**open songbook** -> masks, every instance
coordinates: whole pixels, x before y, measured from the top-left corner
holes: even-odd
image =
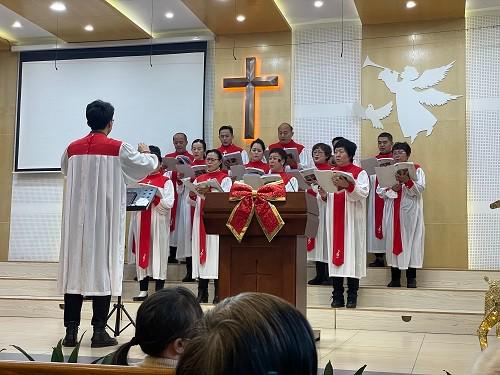
[[[334,193],[339,191],[339,188],[333,183],[332,178],[335,176],[339,176],[345,178],[349,182],[355,184],[355,180],[351,173],[341,171],[327,170],[315,170],[314,172],[319,185],[324,190],[329,193]]]
[[[207,166],[205,165],[191,165],[181,164],[176,166],[176,170],[180,173],[185,177],[194,178],[192,177],[197,177],[202,174],[207,173]]]
[[[236,152],[228,153],[224,155],[223,156],[222,162],[224,170],[225,169],[230,169],[231,166],[238,165],[243,165],[242,156],[241,157],[241,152],[237,151]]]
[[[197,183],[191,182],[190,178],[183,178],[182,181],[184,185],[189,191],[194,193],[204,199],[205,197],[204,195],[199,193],[196,188],[199,186],[202,187],[210,187],[212,191],[223,192],[223,190],[221,186],[217,180],[215,179],[211,179],[207,181],[199,182]]]
[[[273,174],[260,176],[256,174],[247,174],[243,176],[243,182],[248,185],[250,185],[253,189],[257,189],[260,187],[269,183],[278,181],[282,179],[282,177],[278,174]]]
[[[291,176],[297,178],[299,191],[306,191],[309,187],[319,185],[315,174],[316,168],[308,168],[301,170],[291,170],[287,173]]]
[[[242,165],[235,165],[230,167],[230,173],[231,177],[235,177],[236,181],[242,180],[244,175],[247,174],[252,174],[256,175],[261,176],[265,174],[263,170],[258,168],[248,167],[246,167]]]
[[[394,186],[398,183],[396,179],[396,174],[399,171],[408,170],[409,178],[415,181],[417,179],[415,166],[413,162],[401,162],[389,166],[383,167],[376,167],[375,169],[378,182],[379,186],[386,188],[390,188]]]
[[[394,159],[392,158],[382,158],[378,159],[374,157],[370,158],[364,159],[360,162],[362,168],[366,171],[368,175],[374,175],[376,174],[375,169],[377,167],[383,167],[388,166],[394,164]]]
[[[162,160],[162,165],[164,169],[170,171],[174,171],[177,165],[187,165],[191,164],[191,160],[186,156],[182,155],[179,155],[175,157],[164,157]]]

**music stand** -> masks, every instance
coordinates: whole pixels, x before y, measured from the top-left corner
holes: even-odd
[[[127,188],[127,205],[126,207],[127,211],[143,211],[149,208],[157,192],[157,188],[153,186],[142,186],[140,187],[135,187]],[[115,337],[119,336],[123,331],[131,325],[135,327],[135,323],[131,316],[126,309],[122,301],[122,296],[117,296],[117,302],[113,304],[113,308],[108,315],[106,322],[107,327],[112,331]],[[124,313],[129,320],[128,324],[121,328],[122,313]],[[108,323],[109,320],[116,311],[116,317],[113,329]]]

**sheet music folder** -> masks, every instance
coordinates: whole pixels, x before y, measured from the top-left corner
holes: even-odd
[[[147,210],[152,202],[157,192],[157,188],[152,186],[146,186],[142,187],[133,187],[127,188],[127,211],[140,211]]]

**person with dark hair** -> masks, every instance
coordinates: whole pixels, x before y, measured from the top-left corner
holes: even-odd
[[[136,211],[131,214],[128,246],[134,253],[136,260],[136,271],[139,282],[140,290],[139,295],[133,298],[134,301],[144,301],[148,295],[149,280],[152,279],[156,281],[155,291],[163,289],[167,275],[168,255],[170,232],[164,229],[169,227],[171,211],[174,203],[174,187],[171,179],[165,174],[161,164],[162,156],[160,149],[156,146],[150,145],[149,148],[152,154],[158,158],[159,163],[158,168],[141,181],[141,184],[153,186],[157,188],[157,195],[147,210],[143,211]]]
[[[128,366],[128,353],[132,346],[139,345],[141,349],[146,355],[143,361],[135,365],[140,367],[155,368],[175,368],[180,358],[183,354],[195,326],[202,317],[203,313],[199,304],[191,291],[183,287],[177,287],[163,289],[149,297],[140,305],[137,312],[134,337],[127,343],[121,346],[113,355],[112,364]]]
[[[343,137],[339,136],[335,137],[334,137],[331,142],[332,146],[332,150],[334,148],[336,144],[339,140],[344,139]],[[335,157],[332,153],[332,155],[329,161],[332,166],[336,165],[335,164]]]
[[[285,172],[285,169],[287,161],[287,155],[285,151],[281,148],[272,148],[269,153],[269,174],[279,174],[281,177],[285,186],[286,192],[298,192],[298,182],[296,178],[292,176]]]
[[[327,204],[326,213],[326,221],[327,241],[329,248],[328,255],[329,275],[333,277],[332,308],[342,307],[355,308],[357,304],[357,295],[359,287],[359,279],[366,276],[366,201],[369,191],[369,180],[367,172],[352,163],[357,148],[356,144],[346,139],[337,141],[334,150],[336,165],[333,170],[349,174],[353,178],[353,182],[343,176],[334,175],[332,179],[333,184],[337,186],[339,192],[327,193],[320,187],[319,192]],[[345,305],[344,294],[344,277],[347,277],[348,290],[347,295],[347,305]]]
[[[382,227],[384,207],[384,200],[378,196],[376,192],[377,180],[376,175],[370,175],[370,191],[367,204],[368,204],[367,225],[367,252],[375,255],[375,260],[368,265],[371,267],[384,267],[385,265],[384,257],[386,249]],[[374,157],[378,159],[392,159],[392,154],[393,138],[391,134],[386,132],[381,132],[378,137],[378,144],[379,154]]]
[[[250,145],[250,162],[244,165],[247,168],[254,168],[260,170],[264,174],[269,173],[269,165],[263,162],[265,146],[264,142],[260,138],[256,138]]]
[[[377,192],[380,197],[384,199],[384,220],[383,225],[386,242],[386,257],[388,265],[391,266],[391,281],[387,287],[401,287],[401,270],[406,270],[407,288],[416,288],[416,269],[423,267],[425,234],[423,210],[423,192],[425,188],[425,174],[420,165],[414,163],[416,179],[412,179],[407,169],[399,170],[396,176],[397,184],[389,189],[378,187]],[[411,154],[411,147],[405,142],[395,142],[392,151],[395,163],[407,162]]]
[[[308,238],[307,247],[307,261],[315,261],[316,272],[316,276],[312,279],[308,281],[308,285],[320,285],[325,284],[329,285],[328,266],[328,247],[326,239],[326,225],[325,221],[326,215],[326,205],[317,192],[317,190],[313,185],[313,188],[307,190],[308,193],[316,197],[318,202],[319,217],[319,222],[317,234],[315,238]],[[312,156],[316,169],[321,170],[331,170],[331,166],[328,161],[329,161],[332,155],[332,149],[328,144],[322,143],[316,143],[312,149]]]
[[[243,165],[248,164],[249,160],[247,152],[243,149],[233,144],[234,136],[234,131],[231,125],[224,125],[219,128],[219,139],[221,142],[221,146],[216,150],[219,150],[223,156],[227,154],[235,153],[237,152],[241,153],[241,157],[242,159]]]
[[[66,333],[62,344],[67,347],[76,346],[84,295],[92,297],[93,309],[92,323],[94,331],[91,341],[91,347],[102,347],[116,345],[117,341],[109,336],[105,329],[112,295],[121,297],[124,260],[126,203],[126,183],[140,181],[159,166],[157,157],[149,154],[150,150],[147,145],[140,143],[137,150],[127,143],[107,138],[113,127],[114,107],[109,103],[97,100],[87,105],[86,112],[87,124],[92,129],[88,135],[71,143],[64,151],[61,162],[61,171],[66,177],[61,234],[61,246],[59,262],[58,289],[64,296],[64,322]]]
[[[218,289],[219,253],[219,235],[207,235],[203,221],[204,199],[205,194],[213,190],[205,183],[213,179],[219,183],[225,193],[230,191],[233,182],[226,172],[221,170],[222,164],[222,154],[218,149],[207,150],[206,157],[207,173],[201,175],[196,178],[194,182],[197,186],[198,196],[191,193],[190,198],[196,202],[195,210],[193,220],[192,237],[193,277],[198,278],[198,293],[197,300],[204,303],[208,303],[208,284],[210,279],[214,280],[214,293],[213,304],[219,303]]]
[[[195,335],[180,360],[176,371],[176,375],[231,375],[235,374],[252,375],[277,374],[290,375],[317,375],[318,359],[313,332],[306,318],[292,305],[278,297],[262,293],[243,293],[233,297],[228,297],[211,310],[206,313],[196,328]]]
[[[167,172],[174,184],[174,193],[175,195],[174,206],[171,211],[170,222],[169,224],[170,228],[170,253],[168,259],[168,263],[178,263],[178,260],[185,260],[185,253],[181,250],[184,249],[184,245],[178,241],[179,233],[183,233],[184,229],[181,225],[177,224],[181,208],[180,202],[186,199],[186,197],[180,197],[178,190],[180,183],[177,171]],[[185,133],[180,132],[173,135],[173,144],[175,151],[164,156],[178,159],[180,164],[192,163],[194,157],[187,151],[188,139]],[[178,247],[182,247],[179,253]]]
[[[289,158],[288,157],[287,163],[288,169],[302,169],[308,167],[308,159],[307,152],[304,146],[292,140],[294,134],[292,126],[288,123],[284,122],[278,128],[278,137],[279,141],[268,146],[268,151],[276,148],[287,149],[296,149],[299,156],[299,163],[297,163]]]

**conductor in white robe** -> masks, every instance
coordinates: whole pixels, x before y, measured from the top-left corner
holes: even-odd
[[[425,187],[425,174],[420,165],[414,163],[416,179],[412,181],[407,170],[400,170],[396,176],[397,184],[389,189],[377,187],[377,193],[385,200],[383,229],[386,240],[386,257],[388,265],[391,266],[391,280],[387,287],[401,287],[401,270],[406,270],[407,288],[417,288],[416,269],[423,266],[425,234],[423,206],[423,194]],[[406,162],[411,154],[411,147],[405,142],[401,143],[397,142],[393,147],[393,155],[395,163]]]
[[[349,308],[355,308],[357,304],[357,295],[359,287],[359,279],[366,276],[366,201],[369,191],[369,179],[366,172],[352,163],[357,148],[356,144],[343,138],[335,144],[334,151],[336,165],[332,170],[348,173],[354,180],[354,184],[342,176],[333,176],[332,181],[340,191],[333,193],[327,193],[321,188],[319,192],[327,204],[326,213],[326,223],[327,241],[329,248],[328,254],[329,276],[333,277],[332,307],[337,308],[345,306]],[[347,305],[344,299],[344,277],[347,277]]]
[[[92,296],[93,306],[92,326],[93,325],[92,347],[100,347],[116,345],[117,341],[109,336],[105,329],[107,316],[109,311],[111,296],[120,296],[122,291],[125,232],[126,200],[126,183],[141,180],[158,167],[158,161],[156,157],[149,155],[149,147],[140,143],[137,150],[125,142],[107,138],[113,127],[114,107],[109,103],[98,100],[87,105],[86,112],[87,124],[92,130],[88,135],[71,143],[64,151],[61,162],[61,171],[66,177],[61,235],[61,246],[59,263],[58,286],[59,290],[65,297],[64,324],[66,328],[66,335],[63,341],[63,346],[76,346],[83,296]]]

